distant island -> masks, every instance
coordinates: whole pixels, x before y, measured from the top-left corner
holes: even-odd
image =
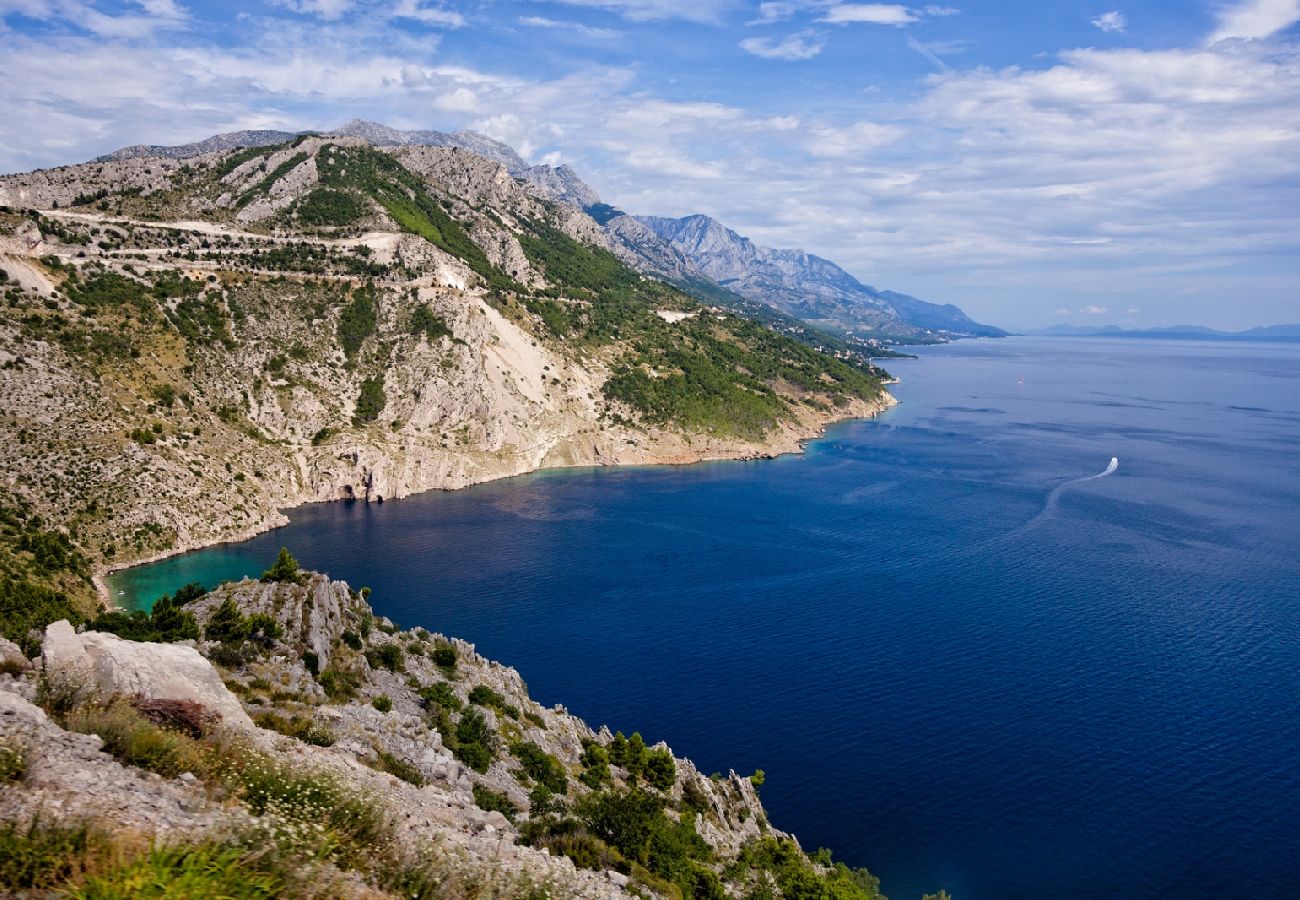
[[[1196,340],[1271,341],[1300,341],[1300,324],[1285,324],[1257,327],[1238,332],[1223,331],[1201,326],[1182,325],[1163,328],[1125,329],[1115,325],[1097,326],[1080,326],[1061,324],[1027,333],[1038,336],[1099,337]]]

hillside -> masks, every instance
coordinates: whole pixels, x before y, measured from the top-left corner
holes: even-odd
[[[46,628],[34,664],[12,644],[0,642],[0,890],[70,891],[89,897],[572,898],[759,896],[867,900],[881,896],[870,873],[833,864],[824,851],[809,859],[792,838],[769,825],[758,792],[763,776],[705,775],[664,745],[647,746],[640,735],[592,728],[562,708],[536,704],[518,672],[479,656],[469,644],[421,629],[403,631],[371,611],[363,591],[302,571],[284,550],[262,579],[222,585],[210,593],[191,586],[159,601],[152,614],[104,614],[80,634],[63,620]]]
[[[0,178],[0,259],[5,277],[0,315],[0,433],[11,448],[2,486],[17,504],[65,530],[95,566],[117,565],[255,533],[284,521],[280,510],[302,503],[354,497],[378,502],[433,488],[452,488],[548,466],[670,462],[789,453],[833,419],[870,415],[889,403],[880,372],[849,353],[838,359],[729,310],[706,306],[661,282],[639,276],[610,255],[600,226],[575,208],[549,201],[495,162],[459,149],[413,145],[377,148],[363,139],[303,135],[287,143],[176,159],[143,156]]]

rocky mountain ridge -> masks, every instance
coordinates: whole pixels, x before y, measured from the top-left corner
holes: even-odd
[[[511,175],[530,184],[548,199],[570,205],[593,216],[606,231],[608,248],[634,269],[667,280],[701,299],[710,300],[725,291],[767,305],[810,326],[863,343],[923,343],[966,337],[1006,335],[1001,329],[977,323],[953,304],[935,304],[893,291],[879,291],[858,281],[831,261],[803,251],[763,248],[707,216],[694,215],[676,219],[631,215],[602,203],[599,196],[570,166],[531,165],[507,145],[474,131],[401,130],[357,119],[328,134],[360,138],[377,147],[420,146],[458,147],[504,165]],[[144,157],[182,159],[222,150],[280,144],[310,132],[246,131],[217,135],[200,142],[172,147],[134,145],[103,157],[99,161]]]
[[[694,215],[676,219],[639,215],[636,219],[692,262],[709,279],[744,296],[764,302],[820,328],[915,342],[942,340],[966,336],[1005,336],[1001,329],[976,323],[954,305],[937,305],[891,291],[879,291],[857,280],[831,261],[804,251],[761,247],[708,216]]]
[[[582,211],[550,201],[496,163],[461,149],[411,145],[378,149],[363,139],[302,136],[284,145],[216,153],[190,160],[135,158],[0,178],[0,265],[5,273],[0,311],[0,432],[14,448],[1,487],[70,530],[99,566],[114,566],[256,533],[283,521],[282,508],[347,497],[378,501],[555,466],[689,461],[791,452],[834,418],[870,415],[892,402],[870,365],[801,346],[731,311],[709,309],[659,282],[638,277],[605,250],[603,230]]]
[[[701,773],[662,743],[652,746],[534,702],[518,672],[477,655],[472,645],[421,629],[400,631],[346,584],[304,571],[285,552],[261,580],[224,584],[209,593],[187,589],[149,613],[106,615],[80,633],[65,619],[46,627],[39,657],[30,661],[0,639],[0,778],[0,827],[18,826],[30,842],[75,829],[92,829],[61,861],[26,866],[0,888],[74,887],[98,861],[89,858],[98,841],[113,845],[116,867],[102,877],[122,880],[150,846],[224,847],[236,854],[254,836],[257,855],[242,855],[240,864],[278,885],[275,896],[388,897],[641,897],[804,896],[810,887],[846,900],[878,898],[877,883],[868,873],[811,861],[792,838],[769,825],[757,789],[763,778]],[[184,860],[154,866],[157,884],[180,878]]]

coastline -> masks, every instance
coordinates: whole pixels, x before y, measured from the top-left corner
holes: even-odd
[[[592,458],[570,458],[549,462],[549,453],[536,464],[514,471],[493,472],[447,485],[431,485],[399,493],[386,499],[392,501],[435,491],[454,491],[490,482],[546,471],[593,467],[684,466],[707,462],[771,459],[804,453],[808,444],[823,437],[829,427],[847,422],[871,420],[900,403],[889,391],[883,391],[875,401],[856,401],[850,404],[846,415],[827,415],[814,412],[779,425],[761,444],[732,443],[705,438],[705,445],[697,450],[666,446],[659,452],[642,452],[640,447],[604,456],[599,446],[594,446]],[[242,542],[289,524],[287,512],[310,504],[335,502],[349,498],[300,496],[274,506],[260,522],[229,534],[183,542],[174,547],[136,559],[95,565],[91,578],[101,606],[108,611],[120,610],[106,580],[112,574],[210,547]],[[688,448],[691,444],[691,437],[672,432],[651,432],[657,443],[668,445],[684,440]],[[376,499],[366,497],[364,502],[386,502],[382,496]]]

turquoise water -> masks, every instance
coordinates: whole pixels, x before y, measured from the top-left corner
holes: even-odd
[[[458,635],[522,672],[539,701],[564,704],[590,721],[664,740],[705,769],[766,770],[764,797],[775,824],[878,874],[894,900],[945,887],[960,900],[1014,897],[1289,897],[1300,893],[1300,354],[1296,346],[1015,338],[926,349],[919,361],[892,361],[902,405],[876,421],[839,425],[801,457],[686,467],[557,471],[381,505],[331,504],[292,511],[293,524],[243,544],[212,548],[114,576],[123,600],[142,602],[192,579],[209,583],[262,571],[284,543],[307,565],[374,589],[372,604],[400,623]]]

